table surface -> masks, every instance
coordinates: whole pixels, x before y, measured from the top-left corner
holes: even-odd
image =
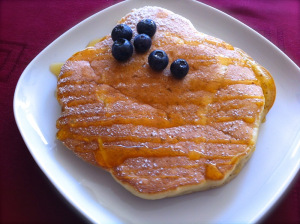
[[[118,2],[111,0],[75,0],[71,1],[65,0],[1,0],[0,5],[0,107],[1,114],[0,133],[1,150],[0,165],[0,223],[82,223],[86,222],[57,192],[47,179],[34,161],[20,135],[13,116],[13,95],[18,80],[23,71],[33,58],[60,35],[82,20],[95,13]],[[201,0],[205,3],[223,11],[248,25],[271,41],[290,57],[299,67],[300,63],[300,0]],[[279,202],[261,223],[300,223],[300,176],[298,175],[289,189]]]

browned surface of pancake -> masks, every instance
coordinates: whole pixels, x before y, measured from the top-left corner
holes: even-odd
[[[73,55],[63,66],[58,80],[57,98],[62,107],[62,113],[57,122],[58,131],[57,136],[65,145],[83,159],[93,164],[98,165],[111,172],[115,179],[134,194],[144,198],[153,199],[176,195],[198,190],[202,190],[223,184],[237,174],[254,150],[259,125],[274,102],[275,96],[275,86],[272,78],[267,71],[256,63],[242,51],[216,38],[197,32],[188,20],[167,10],[156,7],[146,7],[132,11],[118,23],[125,23],[130,26],[136,36],[136,25],[141,19],[148,18],[153,19],[157,25],[157,31],[152,40],[152,47],[147,53],[141,54],[134,53],[130,59],[123,63],[116,61],[111,54],[112,40],[110,34],[94,46]],[[147,60],[149,53],[157,48],[163,50],[168,54],[170,63],[163,72],[154,72],[149,66]],[[179,58],[185,59],[189,63],[190,71],[184,79],[178,80],[171,76],[169,68],[171,62]]]

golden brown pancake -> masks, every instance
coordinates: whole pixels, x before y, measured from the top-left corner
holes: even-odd
[[[152,46],[148,52],[141,54],[135,52],[127,62],[119,62],[113,58],[111,51],[112,40],[109,34],[93,47],[89,47],[73,55],[62,67],[57,86],[57,98],[62,107],[62,113],[57,122],[57,138],[78,156],[88,162],[101,167],[110,172],[114,179],[135,195],[148,199],[158,199],[203,190],[222,185],[237,175],[242,167],[254,151],[259,127],[274,102],[276,91],[273,79],[266,69],[258,64],[244,52],[217,38],[198,32],[188,20],[163,8],[155,7],[144,7],[139,9],[135,9],[119,21],[131,27],[135,37],[137,23],[144,18],[155,20],[157,27],[157,31],[152,39]],[[169,57],[170,62],[167,68],[161,72],[155,72],[149,67],[147,58],[150,52],[157,49],[164,50]],[[170,72],[170,63],[180,57],[188,62],[190,69],[186,77],[180,80],[173,78]]]

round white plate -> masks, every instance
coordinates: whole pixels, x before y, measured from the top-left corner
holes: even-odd
[[[263,37],[245,25],[231,17],[209,6],[190,0],[186,1],[176,0],[172,1],[148,0],[129,0],[110,7],[88,18],[68,31],[43,50],[26,68],[20,78],[15,91],[14,102],[14,111],[16,122],[30,152],[41,169],[58,190],[75,208],[92,222],[103,223],[240,223],[251,223],[259,221],[270,209],[285,191],[299,170],[300,160],[300,69],[283,53],[275,46]],[[153,201],[143,200],[132,195],[115,182],[109,173],[83,162],[56,140],[56,129],[55,124],[60,112],[60,107],[55,98],[56,78],[49,70],[49,65],[55,62],[63,62],[77,51],[84,49],[89,41],[103,36],[111,32],[117,21],[131,10],[146,5],[154,5],[164,7],[189,19],[199,31],[218,37],[245,51],[259,63],[268,69],[273,76],[277,86],[277,97],[274,105],[261,128],[255,153],[238,176],[234,180],[222,187],[208,191],[195,193],[178,197]]]

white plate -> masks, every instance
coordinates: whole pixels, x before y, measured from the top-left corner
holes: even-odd
[[[75,26],[52,43],[35,58],[27,67],[20,78],[15,91],[14,102],[14,111],[16,122],[29,150],[37,163],[52,183],[68,201],[92,222],[107,223],[237,223],[258,222],[282,195],[295,176],[300,166],[300,70],[290,59],[275,46],[263,37],[248,27],[229,16],[209,6],[193,1],[164,1],[130,0],[106,9],[94,15]],[[253,156],[238,176],[232,181],[223,187],[211,190],[178,197],[154,201],[143,200],[132,195],[115,182],[109,174],[80,160],[55,139],[56,129],[55,124],[60,112],[60,108],[55,98],[56,78],[49,70],[49,65],[54,62],[63,62],[75,52],[84,48],[89,41],[110,33],[116,22],[133,8],[141,7],[145,5],[155,5],[164,7],[190,19],[198,30],[220,38],[244,50],[257,61],[268,69],[274,77],[277,87],[277,99],[260,131],[256,150]]]

